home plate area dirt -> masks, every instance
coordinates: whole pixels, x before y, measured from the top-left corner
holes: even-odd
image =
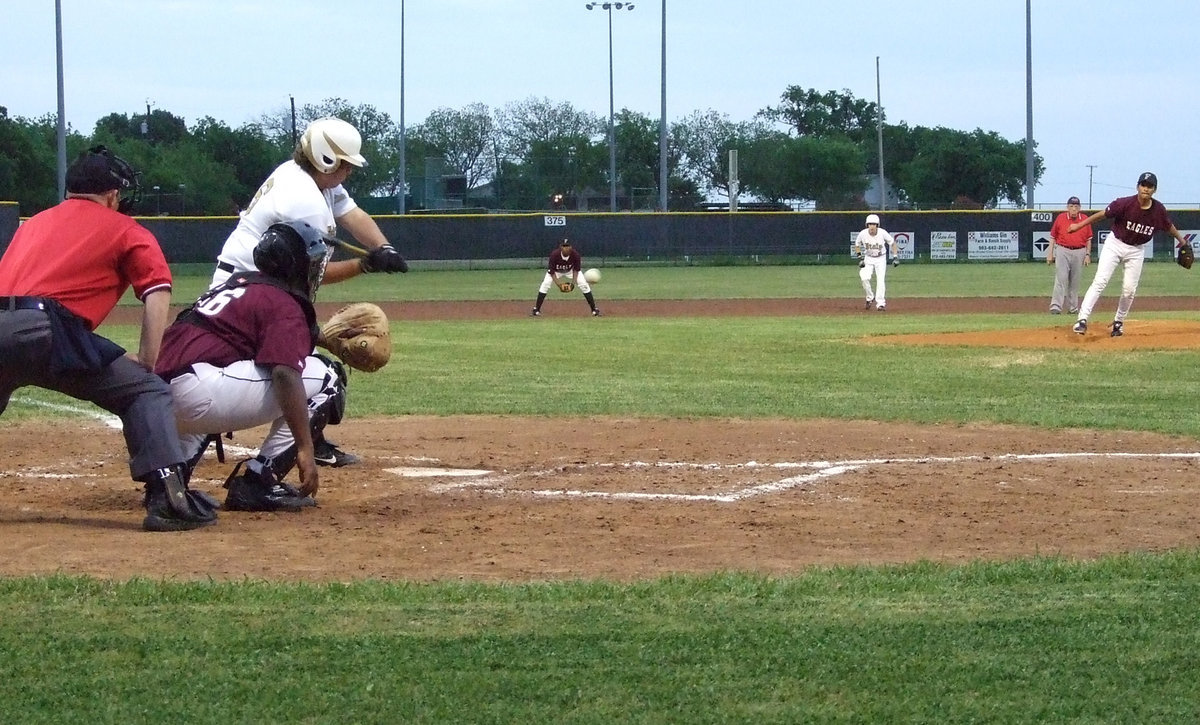
[[[604,577],[623,581],[668,574],[737,570],[786,575],[812,565],[1000,559],[1038,555],[1090,557],[1112,552],[1200,545],[1199,452],[1194,438],[1092,430],[1042,431],[999,425],[935,426],[848,421],[406,416],[349,420],[331,430],[332,437],[365,459],[359,466],[322,470],[318,508],[288,514],[221,513],[217,525],[188,533],[143,533],[140,485],[129,480],[122,435],[107,421],[92,418],[13,423],[0,427],[0,575],[66,573],[118,578],[330,580],[537,580]],[[892,342],[1020,347],[1143,345],[1166,348],[1187,335],[1200,339],[1200,326],[1192,322],[1130,322],[1117,342],[1101,326],[1082,339],[1062,324],[1052,328]],[[261,441],[260,431],[245,431],[228,441],[224,464],[210,450],[196,471],[193,486],[223,498],[222,483],[235,463]]]

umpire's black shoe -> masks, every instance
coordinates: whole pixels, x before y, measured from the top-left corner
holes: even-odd
[[[145,479],[144,505],[147,513],[143,521],[143,529],[147,531],[160,532],[185,531],[212,525],[217,521],[217,501],[203,492],[189,490],[184,479],[184,464],[178,464],[172,467],[158,470]]]
[[[228,491],[224,505],[225,510],[266,512],[281,511],[294,511],[318,505],[312,496],[302,496],[296,488],[286,483],[276,480],[274,474],[265,467],[261,473],[255,473],[247,467],[244,473],[238,473],[245,461],[241,461],[224,484]]]
[[[361,463],[361,458],[354,454],[343,451],[335,444],[327,440],[314,442],[315,461],[319,465],[333,467],[342,467]]]

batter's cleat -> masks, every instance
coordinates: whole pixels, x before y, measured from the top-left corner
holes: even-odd
[[[592,309],[591,312],[592,316],[596,317],[603,316],[598,308],[594,309]]]
[[[337,468],[361,463],[361,458],[354,454],[343,451],[335,444],[327,440],[323,440],[314,444],[315,461],[319,465]]]
[[[1118,337],[1123,335],[1123,321],[1114,321],[1111,326],[1110,337]]]
[[[539,309],[535,308],[534,308],[530,310],[529,316],[534,317],[540,317],[541,313]]]
[[[1086,320],[1080,319],[1074,324],[1072,330],[1077,334],[1082,335],[1086,334],[1087,330],[1087,324]]]

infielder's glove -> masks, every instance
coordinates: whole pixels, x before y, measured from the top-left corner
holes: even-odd
[[[559,290],[564,293],[568,293],[572,291],[575,287],[574,283],[570,281],[562,281],[557,283]]]
[[[1194,261],[1194,251],[1190,243],[1185,243],[1179,247],[1179,248],[1176,260],[1179,265],[1186,269],[1190,269]]]
[[[373,372],[383,367],[389,361],[392,349],[388,319],[380,307],[371,303],[353,303],[342,308],[332,316],[320,329],[318,344],[331,352],[352,368],[365,372]]]
[[[409,269],[408,263],[394,248],[390,243],[386,243],[381,246],[370,251],[366,257],[361,260],[360,264],[363,271],[367,273],[379,272],[396,273],[394,272],[406,273]]]
[[[900,262],[899,257],[893,257],[892,260],[892,265],[894,268],[898,266]]]
[[[862,254],[860,252],[857,256],[858,262],[858,268],[865,268],[865,260]]]

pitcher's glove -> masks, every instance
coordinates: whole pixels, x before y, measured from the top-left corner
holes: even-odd
[[[572,291],[576,287],[573,283],[569,281],[562,281],[557,283],[559,290],[564,293],[568,293]]]
[[[383,367],[389,361],[392,349],[388,319],[380,307],[371,303],[353,303],[340,309],[321,327],[317,344],[331,352],[352,368],[365,372],[373,372]]]
[[[1177,263],[1182,267],[1186,269],[1190,269],[1194,261],[1194,251],[1190,243],[1185,243],[1179,247],[1176,259]]]

